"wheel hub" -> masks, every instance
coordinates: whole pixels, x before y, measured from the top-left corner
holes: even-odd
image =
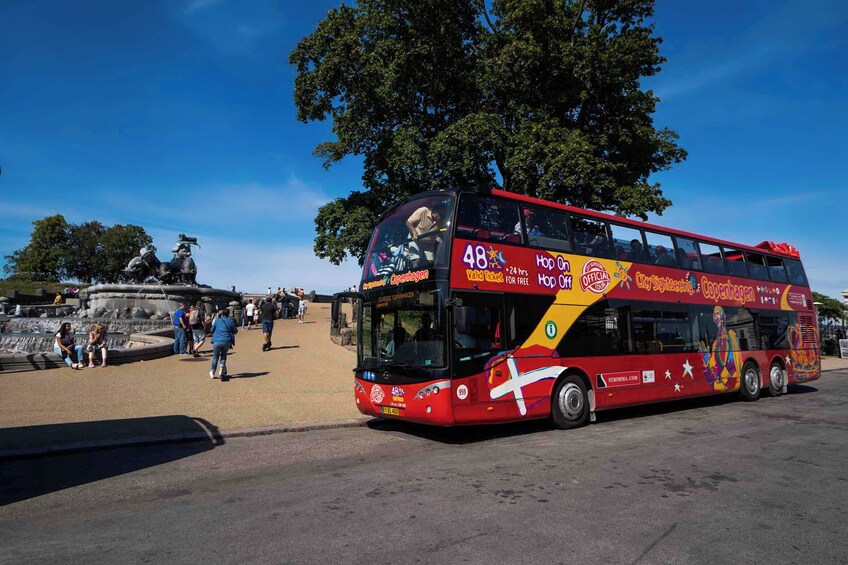
[[[584,398],[582,392],[578,386],[572,383],[569,383],[561,389],[559,395],[558,402],[561,413],[569,420],[578,420],[584,409]]]

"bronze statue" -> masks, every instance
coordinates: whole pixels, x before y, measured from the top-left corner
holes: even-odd
[[[196,237],[189,237],[184,234],[179,234],[179,239],[172,250],[173,258],[169,261],[163,263],[155,256],[156,249],[153,245],[141,249],[138,257],[134,257],[123,272],[133,282],[143,283],[151,279],[155,279],[162,284],[177,284],[196,285],[196,266],[191,254],[191,245],[198,245]]]

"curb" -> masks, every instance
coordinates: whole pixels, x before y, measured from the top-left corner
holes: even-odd
[[[287,433],[292,433],[345,428],[364,427],[377,418],[362,417],[354,419],[325,422],[314,422],[232,430],[219,430],[207,432],[180,432],[161,435],[139,436],[127,438],[84,441],[27,448],[0,450],[0,461],[35,458],[50,456],[74,454],[86,452],[121,448],[197,442],[198,441],[208,441],[221,446],[226,438],[251,437]]]

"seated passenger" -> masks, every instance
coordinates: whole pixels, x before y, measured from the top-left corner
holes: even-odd
[[[661,244],[655,248],[656,256],[655,264],[660,266],[669,267],[676,267],[674,259],[671,255],[667,253],[665,248]]]
[[[692,262],[685,250],[679,248],[676,253],[679,265],[681,268],[690,269],[692,268]]]
[[[633,239],[630,243],[631,250],[630,253],[630,261],[638,261],[645,262],[645,256],[643,251],[641,242],[637,239]]]
[[[523,213],[528,237],[544,237],[544,234],[539,227],[533,210],[529,209],[525,209]],[[521,221],[515,224],[515,233],[521,234]]]

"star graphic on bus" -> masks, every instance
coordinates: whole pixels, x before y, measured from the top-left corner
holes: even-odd
[[[665,379],[671,379],[671,372],[668,370],[666,370],[665,375]]]
[[[694,379],[694,377],[692,371],[693,368],[689,363],[687,358],[685,362],[683,365],[684,372],[683,374],[684,378],[687,374],[690,378]]]
[[[683,386],[678,383],[675,383],[674,386],[674,391],[677,392],[681,392],[682,387]]]
[[[507,263],[503,255],[502,251],[493,248],[490,244],[488,252],[487,251],[490,266],[497,269],[501,269],[503,265]]]

